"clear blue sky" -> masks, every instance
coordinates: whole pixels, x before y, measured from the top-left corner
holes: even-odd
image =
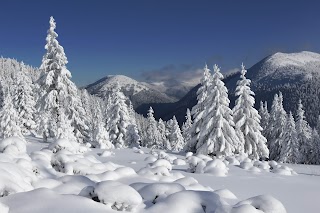
[[[139,79],[144,79],[146,74],[163,70],[183,73],[185,69],[191,69],[202,68],[205,62],[209,64],[218,63],[224,71],[237,67],[243,62],[249,67],[267,55],[278,51],[289,52],[305,50],[320,52],[320,1],[268,0],[222,0],[218,1],[208,0],[157,0],[92,0],[66,1],[27,0],[0,1],[0,55],[21,60],[34,66],[39,66],[44,52],[46,32],[49,26],[49,17],[53,15],[57,23],[58,40],[64,48],[69,61],[68,68],[72,72],[74,81],[79,85],[85,85],[109,74],[123,74]]]

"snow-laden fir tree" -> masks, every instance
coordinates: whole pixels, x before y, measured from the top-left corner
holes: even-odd
[[[179,125],[175,116],[173,116],[172,121],[170,127],[171,127],[169,131],[168,139],[171,145],[171,150],[176,151],[182,151],[185,146],[184,138],[183,138]]]
[[[185,143],[186,143],[191,140],[191,135],[190,133],[192,125],[192,120],[191,113],[189,109],[187,109],[186,115],[185,117],[186,119],[182,126],[182,133]]]
[[[309,161],[309,163],[314,164],[320,164],[320,137],[318,131],[315,129],[313,129],[311,139],[311,143],[313,148],[310,154]]]
[[[241,78],[237,83],[237,86],[235,91],[235,95],[238,96],[236,103],[233,109],[233,117],[234,119],[236,132],[243,134],[239,138],[244,140],[244,144],[241,144],[241,148],[238,150],[242,151],[242,147],[245,153],[247,153],[250,158],[256,160],[262,158],[268,158],[269,154],[269,151],[266,144],[268,140],[261,134],[262,128],[260,125],[260,120],[261,118],[258,112],[254,107],[255,101],[254,96],[254,92],[250,88],[251,80],[247,79],[245,75],[247,71],[242,63]]]
[[[70,141],[75,142],[77,141],[77,139],[73,133],[74,131],[74,129],[71,124],[71,120],[66,116],[65,109],[63,108],[59,108],[59,113],[57,125],[56,139],[66,139]]]
[[[3,106],[0,112],[0,133],[2,138],[8,138],[6,137],[16,136],[24,140],[21,129],[19,125],[19,120],[18,113],[14,107],[13,104],[12,100],[9,94],[5,94],[5,96]]]
[[[301,156],[301,162],[299,163],[308,163],[310,155],[311,152],[313,147],[312,146],[311,142],[312,130],[307,121],[306,122],[305,113],[301,100],[300,98],[298,105],[298,107],[296,115],[296,124],[297,136],[300,148]]]
[[[190,129],[190,135],[191,139],[187,142],[186,147],[186,151],[196,152],[196,144],[198,143],[200,135],[200,132],[203,120],[204,113],[206,106],[206,102],[208,94],[209,88],[212,82],[212,77],[210,71],[210,69],[205,64],[203,76],[200,81],[201,85],[197,92],[197,104],[193,107],[191,112],[193,119],[193,123],[191,128]]]
[[[120,148],[135,145],[139,143],[139,138],[130,134],[136,134],[138,133],[132,130],[128,131],[128,127],[135,124],[130,116],[129,107],[126,102],[128,100],[120,90],[120,87],[117,83],[113,89],[112,93],[110,97],[110,106],[108,106],[107,115],[107,130],[109,131],[110,139],[112,143],[115,147]]]
[[[162,149],[167,150],[171,150],[171,145],[168,139],[167,138],[168,130],[167,130],[165,122],[160,118],[158,122],[158,128],[160,136],[160,139],[162,142],[161,141],[162,145]]]
[[[31,78],[28,76],[25,70],[25,66],[22,62],[21,65],[21,70],[17,73],[17,77],[16,81],[17,87],[16,86],[14,90],[13,101],[14,107],[15,107],[18,113],[19,121],[19,125],[24,135],[29,134],[31,130],[35,128],[34,113],[35,115],[35,103],[36,105],[33,95],[33,91]]]
[[[285,128],[283,133],[281,134],[280,139],[281,149],[280,153],[279,162],[286,163],[299,163],[300,161],[300,155],[299,144],[297,139],[297,135],[295,123],[294,118],[291,112],[290,112],[287,118],[287,120]]]
[[[148,125],[146,131],[146,137],[144,142],[143,145],[150,148],[155,149],[161,149],[163,148],[160,133],[158,127],[158,123],[155,119],[154,116],[154,112],[152,108],[153,107],[150,107],[147,114]]]
[[[266,135],[266,133],[269,121],[270,115],[268,111],[267,105],[267,101],[263,102],[261,101],[260,103],[259,114],[261,117],[260,124],[263,130],[262,129],[262,133],[265,137]]]
[[[281,92],[280,91],[279,95],[275,94],[271,109],[269,121],[268,126],[266,132],[266,137],[268,141],[268,146],[270,154],[269,155],[270,160],[274,160],[278,161],[280,156],[281,149],[280,136],[284,133],[287,120],[287,114],[283,107],[283,97]]]
[[[114,146],[111,142],[109,136],[109,134],[105,127],[105,125],[104,123],[100,121],[98,124],[96,129],[94,133],[94,146],[101,149],[110,149],[114,148]]]
[[[39,132],[43,134],[44,138],[51,137],[57,137],[57,124],[59,119],[59,114],[60,108],[65,109],[66,117],[71,120],[71,124],[74,129],[74,133],[78,141],[82,142],[87,136],[87,126],[85,113],[78,92],[78,90],[75,85],[70,79],[71,75],[70,71],[65,67],[68,62],[64,50],[57,40],[58,34],[55,32],[56,24],[53,17],[50,17],[50,27],[47,35],[45,49],[47,50],[45,55],[43,57],[40,69],[42,70],[43,74],[39,80],[40,90],[40,97],[38,100],[37,107],[40,111],[38,121],[43,123],[47,120],[48,124],[39,126]],[[43,129],[45,128],[51,128],[49,129]],[[43,116],[48,116],[47,118]]]
[[[240,143],[238,136],[235,131],[232,111],[229,106],[230,101],[228,97],[228,91],[223,81],[222,82],[223,77],[217,65],[215,65],[211,83],[208,89],[210,92],[204,102],[204,111],[201,117],[203,121],[199,127],[199,137],[196,146],[198,154],[213,155],[219,156],[222,155],[229,156],[239,149]]]

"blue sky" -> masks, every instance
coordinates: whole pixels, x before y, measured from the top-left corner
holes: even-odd
[[[42,0],[13,0],[11,1],[1,1],[0,12],[1,25],[0,36],[0,55],[17,59],[33,66],[39,66],[44,52],[46,32],[49,26],[49,17],[53,15],[57,23],[58,40],[64,48],[69,61],[68,68],[72,72],[74,81],[81,86],[92,82],[104,76],[111,74],[123,74],[141,80],[158,80],[158,77],[176,78],[190,76],[198,69],[203,67],[206,61],[211,67],[216,62],[225,72],[240,66],[243,61],[248,68],[264,57],[277,51],[288,52],[293,52],[305,50],[320,52],[320,3],[316,0],[303,1],[275,0],[270,1],[254,0],[223,0],[219,1],[207,0],[158,0],[113,0],[50,1]]]

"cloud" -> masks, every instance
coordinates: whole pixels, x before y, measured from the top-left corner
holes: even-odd
[[[195,85],[199,83],[202,76],[203,70],[202,68],[194,67],[196,66],[186,64],[176,65],[170,64],[158,69],[147,71],[142,72],[142,79],[147,82],[163,82],[168,86],[172,86],[175,84],[179,83],[183,83],[193,85]]]

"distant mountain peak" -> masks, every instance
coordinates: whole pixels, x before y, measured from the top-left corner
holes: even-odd
[[[168,96],[166,94],[156,90],[146,83],[137,81],[129,77],[122,75],[109,75],[85,87],[89,93],[96,95],[104,99],[107,97],[113,87],[117,84],[120,86],[121,90],[125,95],[126,97],[130,99],[132,103],[135,108],[142,104],[155,103],[168,103],[175,101],[175,100]]]
[[[302,67],[310,63],[320,63],[320,54],[312,52],[306,51],[301,51],[303,52],[293,53],[283,53],[279,52],[272,55],[267,58],[266,63],[270,63],[272,66],[276,67],[280,67],[293,66]]]

